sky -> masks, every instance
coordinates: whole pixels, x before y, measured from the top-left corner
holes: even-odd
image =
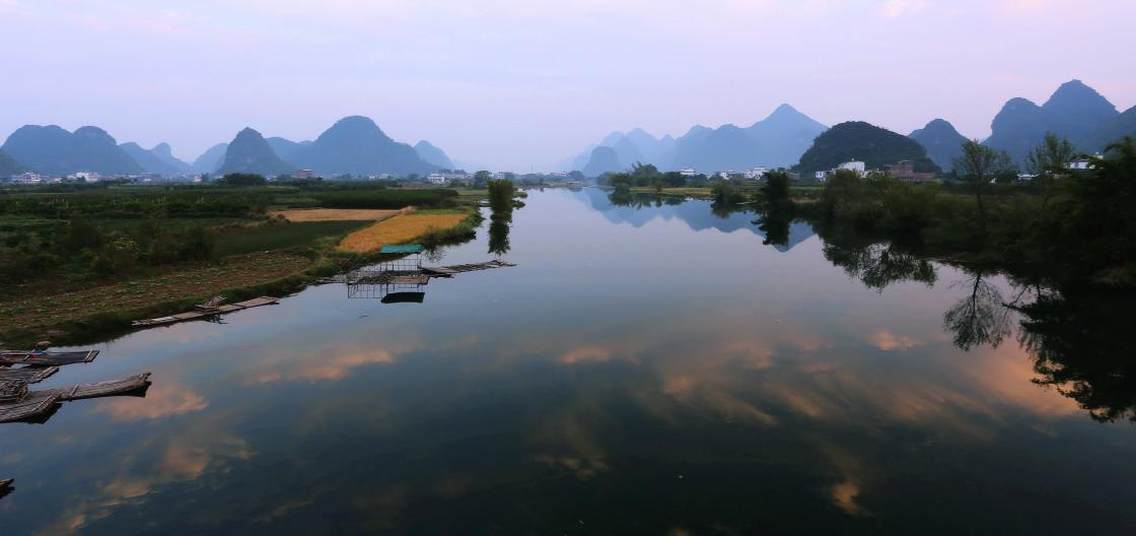
[[[610,132],[641,127],[656,135],[681,135],[693,125],[752,124],[785,102],[827,125],[861,119],[905,134],[938,116],[949,120],[967,137],[987,137],[991,120],[1008,98],[1020,96],[1042,103],[1061,83],[1077,77],[1124,110],[1136,104],[1136,0],[562,0],[550,3],[537,0],[227,0],[0,0],[0,138],[24,124],[57,124],[71,130],[87,124],[101,126],[121,142],[170,143],[176,155],[188,161],[248,125],[267,135],[311,140],[341,116],[368,115],[391,137],[411,144],[425,138],[468,166],[521,172],[549,170]]]

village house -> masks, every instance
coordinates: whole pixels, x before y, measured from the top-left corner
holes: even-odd
[[[916,172],[914,161],[910,160],[903,160],[891,165],[885,166],[885,173],[890,176],[904,182],[933,182],[936,178],[934,173],[920,172]]]

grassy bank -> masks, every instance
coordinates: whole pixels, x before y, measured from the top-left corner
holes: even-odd
[[[388,208],[408,200],[425,201],[423,217],[446,220],[446,225],[431,225],[404,239],[430,242],[474,232],[469,208],[456,208],[476,203],[476,196],[441,190],[395,190],[373,185],[272,186],[254,188],[196,187],[125,187],[70,191],[0,191],[0,340],[7,346],[18,346],[46,338],[61,344],[82,342],[129,331],[131,320],[179,312],[219,294],[229,302],[265,294],[280,295],[296,291],[318,277],[330,275],[378,259],[377,248],[342,252],[336,247],[347,236],[395,213]],[[311,206],[326,201],[336,207]]]

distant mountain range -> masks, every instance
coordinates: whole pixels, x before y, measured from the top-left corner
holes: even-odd
[[[927,155],[937,166],[944,170],[952,170],[954,160],[960,156],[962,151],[962,144],[967,141],[966,137],[962,136],[950,123],[942,119],[933,119],[924,128],[913,131],[909,136],[920,144],[926,149]]]
[[[654,164],[662,169],[694,168],[701,171],[739,170],[756,166],[778,167],[799,164],[798,170],[829,164],[801,159],[826,127],[788,105],[782,105],[765,119],[745,128],[729,124],[715,129],[697,125],[677,139],[666,137],[657,139],[638,128],[627,133],[612,133],[561,167],[589,172],[626,170],[637,161]],[[983,142],[993,148],[1005,151],[1018,163],[1051,132],[1067,138],[1082,152],[1096,152],[1125,136],[1136,136],[1136,106],[1120,113],[1108,100],[1078,79],[1062,84],[1042,107],[1022,98],[1010,99],[992,122],[992,135]],[[950,170],[966,138],[944,119],[935,119],[908,137],[925,148],[930,162],[941,169]],[[900,154],[918,157],[912,146],[882,132],[896,133],[880,130],[865,130],[890,143],[890,147],[877,153],[883,157]],[[853,139],[840,137],[841,143],[848,143],[845,152],[862,153],[859,159],[876,160],[869,148]],[[824,145],[820,154],[835,154],[836,146]],[[596,147],[610,148],[616,157],[606,151],[594,153]]]
[[[81,171],[91,171],[106,175],[133,174],[142,173],[143,169],[133,158],[120,148],[114,138],[101,129],[93,126],[84,126],[71,133],[58,126],[27,125],[16,130],[6,141],[0,149],[23,166],[46,174],[65,175]]]
[[[195,173],[214,173],[220,168],[224,161],[229,144],[227,143],[219,143],[209,148],[191,164],[191,170]]]
[[[641,129],[635,129],[625,134],[617,132],[611,134],[570,162],[567,167],[584,171],[595,155],[593,151],[596,147],[606,147],[614,150],[618,163],[617,169],[626,169],[636,162],[649,163],[666,170],[690,167],[701,171],[740,170],[758,166],[785,167],[793,165],[826,127],[787,104],[783,104],[764,119],[744,128],[728,124],[715,129],[697,125],[677,139],[667,136],[657,139]],[[604,160],[610,166],[607,153],[602,153]]]
[[[312,141],[306,141],[296,142],[280,137],[270,137],[265,140],[275,153],[282,159],[289,162],[294,161],[301,152],[306,148],[311,145]]]
[[[444,151],[425,140],[420,140],[414,147],[415,152],[418,154],[419,158],[428,164],[443,169],[448,169],[452,170],[458,168],[455,164]]]
[[[282,160],[258,131],[247,127],[242,129],[228,146],[222,163],[217,173],[221,175],[232,173],[253,173],[271,177],[292,173],[296,168]]]
[[[338,121],[313,141],[296,142],[278,137],[265,139],[255,130],[246,127],[225,149],[225,155],[217,172],[222,174],[236,171],[258,173],[269,176],[292,172],[297,169],[310,169],[320,175],[331,176],[346,174],[359,175],[428,173],[442,167],[425,161],[414,147],[392,140],[369,118],[361,116],[349,116]],[[440,157],[452,165],[444,152],[425,142],[420,142],[432,158]],[[213,159],[202,157],[203,165]]]
[[[23,172],[24,169],[22,165],[2,150],[0,150],[0,177],[8,177]]]
[[[349,116],[338,121],[309,144],[302,144],[288,160],[296,167],[311,169],[321,174],[332,175],[344,174],[365,175],[388,173],[403,175],[414,173],[428,173],[437,167],[426,163],[410,145],[393,141],[369,118],[361,116]]]
[[[802,155],[799,164],[793,168],[806,176],[818,171],[829,170],[849,161],[863,161],[868,168],[882,168],[887,165],[903,160],[914,160],[916,171],[939,171],[938,167],[928,158],[926,149],[912,138],[860,121],[852,121],[836,125],[817,137],[812,146]]]
[[[587,162],[582,168],[582,173],[588,177],[597,177],[605,173],[618,172],[627,168],[622,164],[616,149],[606,146],[601,145],[592,149]]]
[[[85,170],[107,175],[210,173],[231,169],[256,170],[272,175],[274,171],[308,168],[322,175],[424,174],[439,169],[460,167],[445,152],[423,139],[413,146],[390,139],[369,117],[349,116],[337,122],[313,141],[298,142],[278,137],[265,138],[247,133],[239,147],[218,143],[189,164],[174,157],[167,143],[147,149],[136,143],[120,143],[99,127],[86,126],[70,132],[56,125],[25,125],[11,134],[0,148],[0,173],[11,175],[17,170],[31,170],[50,175],[66,175]],[[628,169],[636,162],[651,163],[664,170],[690,167],[702,172],[745,169],[758,166],[810,168],[828,163],[814,153],[807,161],[802,158],[827,127],[784,103],[764,119],[744,128],[729,123],[715,129],[696,124],[678,139],[668,135],[658,138],[641,129],[612,133],[560,167],[566,170],[581,170],[588,176]],[[1041,107],[1023,98],[1010,99],[992,121],[992,135],[982,143],[1008,153],[1019,165],[1048,131],[1067,138],[1082,152],[1094,153],[1124,136],[1136,136],[1136,106],[1120,113],[1106,98],[1077,79],[1061,85]],[[941,169],[950,169],[965,138],[944,119],[935,119],[908,137],[926,149],[926,157]],[[854,139],[841,136],[842,151],[867,161],[869,148]],[[900,142],[878,130],[866,130],[900,148]],[[834,155],[838,150],[826,140],[819,154]],[[879,151],[880,155],[915,154],[909,146],[899,151]]]
[[[118,146],[138,163],[145,173],[164,175],[177,175],[189,172],[191,166],[173,156],[170,146],[163,142],[150,149],[145,149],[135,142],[128,142]]]
[[[1102,150],[1108,144],[1126,135],[1136,135],[1136,106],[1120,114],[1114,105],[1096,91],[1079,80],[1073,80],[1060,86],[1043,105],[1039,106],[1025,98],[1014,98],[1007,102],[992,121],[992,135],[983,142],[993,148],[1006,151],[1017,163],[1022,163],[1030,151],[1042,141],[1046,133],[1050,132],[1070,140],[1079,151],[1090,153]]]
[[[1,147],[5,158],[0,159],[0,176],[12,175],[23,169],[31,169],[47,175],[66,175],[82,171],[96,172],[105,175],[155,174],[168,176],[189,173],[215,173],[248,172],[274,176],[305,168],[327,175],[351,174],[356,175],[428,173],[437,169],[456,167],[444,151],[423,140],[415,147],[394,141],[383,133],[371,119],[352,115],[337,122],[313,141],[296,142],[280,137],[265,138],[251,128],[243,129],[231,142],[214,145],[190,164],[175,158],[169,144],[161,143],[149,150],[134,142],[119,144],[106,132],[96,127],[83,127],[73,133],[56,126],[29,125],[16,130]]]

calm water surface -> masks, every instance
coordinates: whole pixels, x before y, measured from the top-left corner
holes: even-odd
[[[706,202],[618,208],[602,191],[534,191],[513,218],[505,258],[519,266],[430,281],[423,304],[383,304],[377,299],[351,299],[341,283],[312,287],[273,306],[227,315],[222,324],[199,322],[145,331],[98,346],[103,354],[92,364],[65,367],[47,386],[104,379],[149,370],[155,382],[146,397],[69,402],[45,424],[0,424],[0,478],[16,477],[17,490],[0,500],[0,534],[81,533],[307,534],[363,532],[458,534],[1042,533],[1132,534],[1136,527],[1136,429],[1124,418],[1102,423],[1070,396],[1038,382],[1034,355],[1018,341],[1019,320],[959,337],[957,306],[976,294],[973,274],[929,263],[913,281],[868,284],[826,259],[824,243],[806,224],[793,224],[783,245],[766,245],[752,214],[715,215]],[[492,260],[484,227],[475,241],[445,250],[439,264]],[[1011,300],[1018,292],[1000,277],[986,277],[980,286]]]

